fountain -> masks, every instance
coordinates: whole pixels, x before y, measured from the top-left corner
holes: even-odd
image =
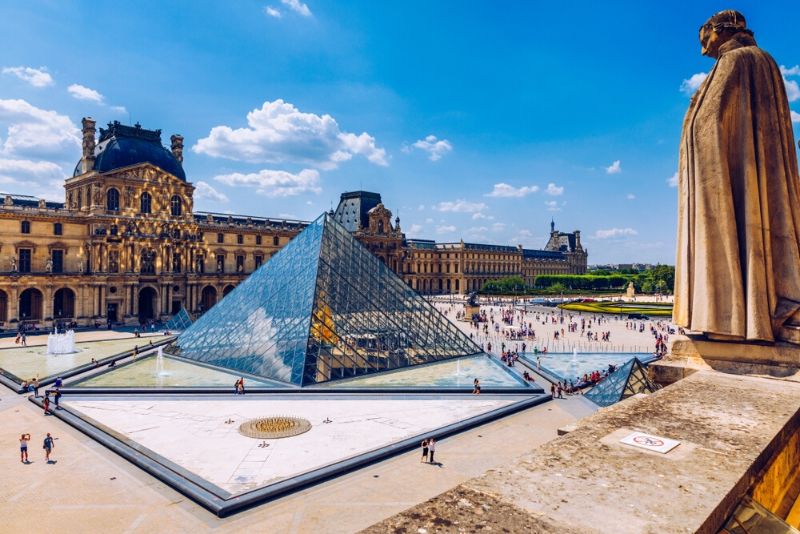
[[[164,362],[163,347],[158,347],[157,351],[156,360],[156,375],[159,387],[163,386],[163,377],[171,375],[170,373],[164,370]]]
[[[75,346],[74,333],[73,329],[58,334],[57,327],[52,334],[48,334],[47,347],[47,354],[57,355],[58,354],[68,354],[78,352]]]

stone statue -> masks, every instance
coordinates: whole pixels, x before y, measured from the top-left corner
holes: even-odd
[[[53,269],[53,264],[52,259],[48,259],[46,263],[46,272],[51,273],[52,273]]]
[[[12,256],[10,260],[11,267],[11,271],[14,272],[18,271],[17,270],[17,260],[15,256]]]
[[[674,314],[674,323],[717,340],[748,340],[772,342],[778,339],[789,340],[792,325],[800,323],[796,314],[800,308],[800,182],[787,97],[780,70],[771,56],[756,45],[753,34],[741,13],[729,10],[715,14],[699,29],[702,54],[715,59],[716,63],[692,99],[684,121],[680,148],[678,222]]]
[[[629,281],[629,283],[626,290],[626,297],[631,298],[635,297],[635,287],[633,281]]]

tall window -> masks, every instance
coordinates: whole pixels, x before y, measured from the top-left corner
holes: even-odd
[[[172,257],[172,272],[175,273],[180,273],[181,271],[181,255],[177,253],[174,253]]]
[[[222,233],[218,233],[217,236],[217,243],[224,243],[224,234]]]
[[[240,234],[238,234],[237,237],[237,244],[243,244],[244,240],[244,236]]]
[[[151,204],[152,200],[151,195],[147,192],[143,192],[140,198],[140,212],[143,214],[151,214]]]
[[[63,233],[63,227],[62,223],[54,223],[53,230],[54,231],[54,235],[62,235]]]
[[[257,255],[254,257],[255,261],[255,268],[257,269],[262,265],[263,261],[263,256],[259,255]]]
[[[274,236],[273,239],[273,246],[279,246],[280,242],[279,238],[278,236]]]
[[[245,256],[243,255],[237,255],[236,258],[236,273],[240,273],[244,272],[244,266]]]
[[[225,258],[224,254],[217,254],[216,257],[216,269],[218,273],[224,273]]]
[[[31,272],[31,265],[32,249],[19,249],[19,260],[18,271],[22,273],[27,273]]]
[[[177,194],[171,197],[170,203],[171,211],[172,216],[180,216],[182,212],[182,204],[181,199]]]
[[[155,251],[151,249],[144,249],[141,253],[141,257],[140,272],[146,274],[155,274],[155,257],[156,259]]]
[[[119,191],[115,188],[110,188],[107,192],[106,205],[106,209],[110,211],[119,211],[120,207],[119,200]]]
[[[109,273],[119,273],[119,251],[115,250],[111,250],[109,253],[109,261],[108,265],[109,269]]]
[[[59,249],[51,250],[52,273],[63,273],[64,269],[64,251]]]
[[[261,245],[262,243],[262,236],[260,235],[256,235],[255,239],[256,243],[256,245]]]
[[[28,221],[22,221],[21,224],[21,233],[26,234],[30,234],[31,230],[31,223]]]

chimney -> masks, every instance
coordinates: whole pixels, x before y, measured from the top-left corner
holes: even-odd
[[[574,235],[575,233],[575,246],[576,250],[581,250],[582,248],[580,238],[580,232],[579,230],[575,230]]]
[[[174,156],[178,162],[182,165],[183,159],[183,152],[184,140],[183,136],[178,134],[174,134],[170,137],[171,143],[171,150]]]
[[[96,143],[95,139],[96,127],[96,121],[90,117],[84,117],[82,120],[82,172],[85,173],[93,170],[94,162],[94,154]]]

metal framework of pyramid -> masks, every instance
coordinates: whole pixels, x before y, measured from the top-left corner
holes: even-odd
[[[181,307],[178,313],[174,315],[165,323],[164,328],[171,331],[180,331],[185,330],[191,326],[192,320],[185,308]]]
[[[181,334],[169,350],[185,358],[278,381],[304,386],[481,353],[477,345],[362,245],[342,226],[326,213],[313,222],[286,246]]]
[[[645,368],[638,359],[633,357],[585,394],[585,397],[601,407],[606,407],[639,393],[652,393],[657,389],[648,377]]]

